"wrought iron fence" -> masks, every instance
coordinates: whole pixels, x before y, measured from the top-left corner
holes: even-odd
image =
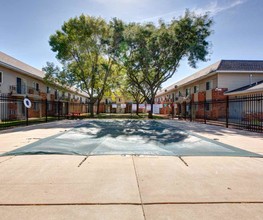
[[[199,102],[185,102],[178,104],[175,111],[173,104],[173,114],[176,114],[180,118],[188,119],[192,121],[196,121],[204,123],[222,125],[228,127],[230,126],[257,132],[263,132],[263,94],[252,94],[254,95],[238,96],[232,96],[222,100],[218,100]],[[8,96],[0,96],[0,129],[22,125],[27,125],[35,123],[52,121],[53,120],[58,120],[68,118],[68,119],[87,116],[89,109],[89,103],[81,103],[66,101],[54,101],[30,99],[32,103],[32,105],[30,109],[25,108],[22,98],[16,98]],[[111,105],[103,105],[99,112],[112,113],[132,113],[132,104],[127,104],[125,108],[117,104],[115,109]]]
[[[259,132],[263,132],[263,94],[251,94],[253,95],[237,96],[233,96],[227,97],[222,100],[216,100],[199,102],[195,102],[183,103],[179,105],[180,111],[177,117],[181,118],[188,119],[192,121],[196,121],[211,124],[223,125],[229,128],[229,126],[252,131]]]
[[[27,125],[36,123],[45,122],[56,120],[65,119],[65,118],[70,119],[80,117],[85,117],[88,113],[88,103],[80,103],[64,101],[58,101],[38,100],[29,98],[32,104],[31,108],[25,108],[22,98],[16,98],[8,96],[0,96],[0,129],[4,129],[8,127],[12,127],[22,125]]]

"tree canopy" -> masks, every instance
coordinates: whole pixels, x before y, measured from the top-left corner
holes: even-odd
[[[49,41],[52,51],[57,53],[56,58],[60,61],[63,66],[63,71],[58,71],[56,67],[53,72],[51,68],[46,68],[43,70],[49,70],[46,75],[50,78],[54,80],[54,77],[62,86],[66,83],[81,90],[89,95],[91,116],[93,116],[93,106],[96,101],[100,100],[103,95],[107,85],[107,81],[111,75],[113,67],[115,63],[116,52],[119,45],[115,42],[118,40],[117,22],[119,21],[115,19],[108,23],[103,19],[89,16],[82,15],[79,17],[72,18],[67,22],[65,22],[60,30],[56,31],[56,34],[50,36],[50,41]]]
[[[158,27],[151,23],[143,24],[132,23],[127,25],[123,33],[126,46],[126,50],[123,56],[123,64],[126,68],[128,77],[143,95],[149,104],[153,105],[156,93],[163,83],[173,76],[179,66],[181,60],[186,57],[190,66],[195,67],[198,60],[206,61],[206,58],[209,53],[209,43],[206,38],[211,34],[210,28],[212,24],[212,20],[206,15],[196,15],[188,11],[187,10],[184,16],[177,20],[173,19],[170,23],[166,23],[160,20]],[[152,117],[152,108],[149,116]]]
[[[115,18],[108,22],[103,19],[84,15],[70,19],[54,34],[50,36],[50,45],[52,50],[57,53],[56,57],[63,66],[62,70],[49,63],[45,69],[48,79],[63,85],[75,86],[89,95],[91,107],[91,113],[93,116],[93,106],[95,102],[99,103],[107,90],[108,94],[113,86],[117,87],[113,80],[109,78],[113,76],[116,80],[116,70],[121,69],[125,72],[126,84],[123,88],[132,95],[138,95],[138,99],[143,97],[149,104],[153,105],[156,94],[163,83],[173,76],[179,66],[180,62],[183,58],[187,58],[190,66],[195,67],[198,60],[206,61],[210,45],[207,39],[211,32],[212,19],[207,15],[197,15],[187,10],[183,16],[168,23],[161,21],[156,25],[152,23],[126,23]],[[152,109],[149,116],[152,117]]]

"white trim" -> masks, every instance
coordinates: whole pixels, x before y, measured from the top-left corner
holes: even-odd
[[[229,96],[233,95],[237,95],[248,94],[252,93],[263,92],[263,89],[262,88],[258,88],[260,89],[248,90],[241,91],[226,93],[223,94]]]
[[[215,72],[220,73],[263,73],[263,71],[255,71],[257,70],[251,71],[245,71],[231,70],[226,70],[228,71],[224,70],[218,70]]]

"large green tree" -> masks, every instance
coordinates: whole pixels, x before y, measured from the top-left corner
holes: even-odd
[[[90,109],[91,116],[94,116],[93,108],[94,104],[102,98],[106,88],[108,80],[112,72],[112,68],[116,62],[114,57],[118,56],[119,43],[119,35],[118,31],[119,25],[119,21],[115,18],[108,24],[104,19],[83,15],[70,19],[62,25],[61,30],[57,30],[55,34],[51,35],[49,43],[51,47],[52,51],[56,52],[56,57],[64,68],[61,72],[56,68],[51,68],[54,64],[50,64],[43,70],[47,70],[47,80],[54,81],[58,84],[63,85],[73,86],[86,93],[89,95]]]
[[[132,23],[127,25],[123,31],[123,40],[125,43],[125,51],[120,60],[126,68],[127,74],[132,83],[144,96],[148,104],[151,104],[151,110],[148,117],[152,118],[153,103],[157,92],[163,83],[173,76],[179,66],[181,60],[186,57],[188,60],[190,66],[195,67],[198,60],[206,61],[206,58],[209,53],[209,47],[210,45],[207,39],[211,32],[212,19],[207,15],[196,15],[188,11],[186,11],[184,16],[179,18],[178,20],[173,20],[169,23],[167,23],[160,21],[158,26],[151,23],[144,24]]]

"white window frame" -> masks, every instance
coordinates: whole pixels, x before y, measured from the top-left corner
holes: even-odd
[[[186,88],[185,91],[185,96],[191,95],[191,89],[190,88]]]
[[[37,91],[41,91],[40,90],[40,84],[38,82],[34,81],[32,83],[32,87]],[[37,89],[37,83],[38,85],[38,90]]]
[[[206,81],[206,83],[210,83],[209,84],[209,89],[208,90],[206,89],[206,85],[205,83],[205,87],[206,91],[208,91],[213,89],[213,80],[208,80],[210,81]]]
[[[207,92],[208,91],[211,90],[211,81],[206,81],[205,87]],[[209,88],[207,88],[207,83],[209,86]]]
[[[199,92],[199,86],[197,85],[195,86],[194,87],[194,92],[195,94]]]

